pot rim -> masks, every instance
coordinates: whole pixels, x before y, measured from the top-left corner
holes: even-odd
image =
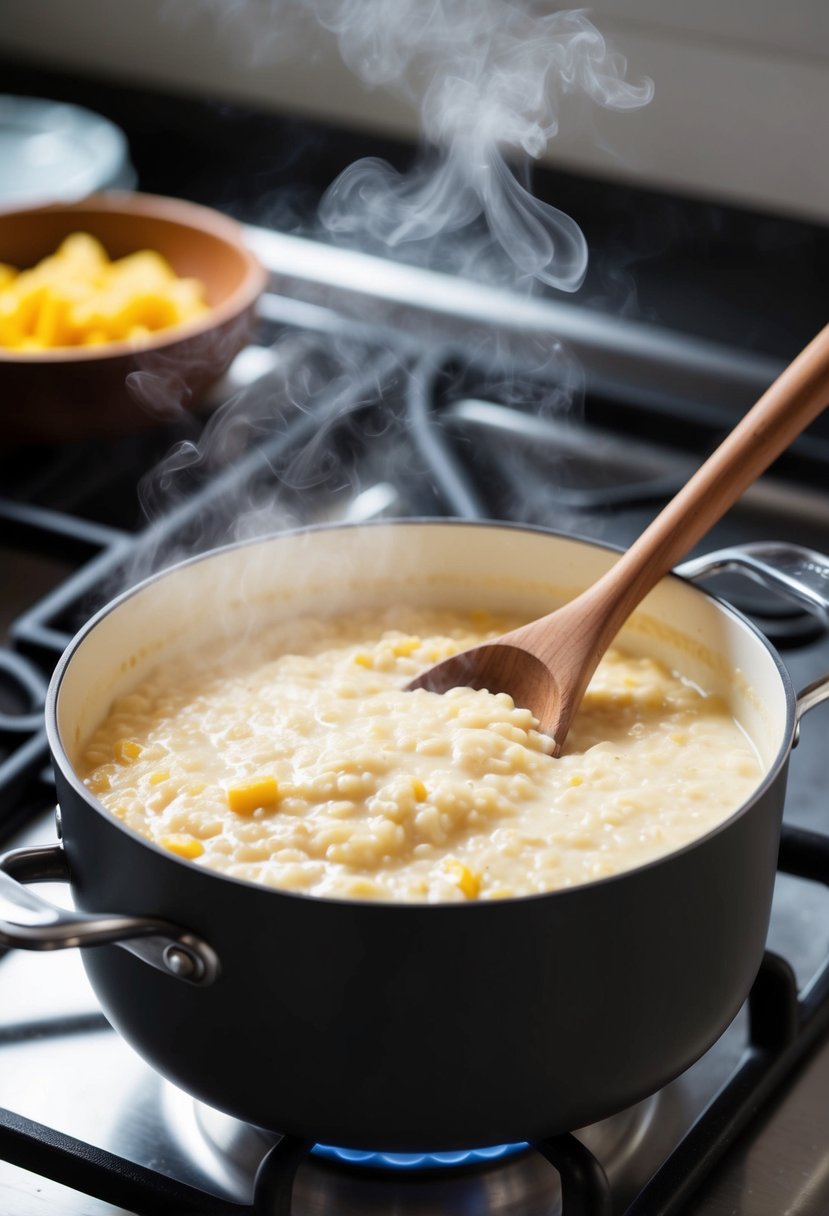
[[[274,887],[192,864],[128,827],[102,805],[79,778],[64,747],[58,723],[57,711],[62,681],[79,647],[105,617],[158,581],[192,565],[218,558],[223,553],[303,534],[381,527],[428,526],[499,529],[534,533],[613,552],[624,552],[621,546],[537,525],[509,521],[420,516],[316,524],[283,530],[222,545],[181,560],[140,580],[98,609],[70,641],[59,660],[50,679],[44,707],[46,733],[51,759],[77,795],[109,824],[171,864],[197,870],[207,879],[230,883],[278,898],[320,905],[356,907],[400,915],[412,915],[429,909],[444,914],[486,914],[482,910],[554,898],[561,902],[582,897],[596,887],[625,882],[706,845],[748,813],[779,777],[793,746],[796,722],[796,697],[789,673],[769,640],[751,620],[721,597],[688,581],[674,571],[663,578],[679,580],[713,603],[764,648],[772,661],[784,692],[786,712],[780,747],[751,796],[708,832],[661,856],[619,872],[570,887],[511,897],[507,899],[441,903],[365,900],[316,895]]]

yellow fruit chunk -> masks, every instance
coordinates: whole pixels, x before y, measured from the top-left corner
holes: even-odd
[[[193,278],[178,278],[167,260],[155,250],[143,250],[112,261],[103,246],[88,233],[69,234],[56,251],[31,268],[18,271],[13,267],[0,263],[0,345],[14,349],[31,350],[69,346],[88,346],[126,339],[138,343],[157,330],[179,324],[209,311],[203,283]]]
[[[404,657],[412,654],[421,644],[421,639],[416,636],[412,635],[394,643],[391,648],[394,655],[398,657]]]
[[[127,284],[135,284],[145,289],[153,289],[164,285],[175,280],[175,274],[167,261],[157,252],[150,250],[144,250],[125,256],[111,264],[110,279],[114,286],[123,286]]]
[[[447,859],[444,863],[444,869],[451,875],[462,892],[469,899],[477,898],[480,888],[480,876],[476,875],[465,865],[455,859]]]
[[[161,838],[160,842],[163,847],[183,858],[191,860],[201,856],[204,852],[204,846],[199,840],[188,834],[174,834]]]
[[[237,786],[227,789],[227,800],[229,808],[235,813],[242,816],[251,815],[256,809],[269,807],[276,803],[279,793],[277,782],[274,777],[265,777]]]
[[[82,340],[82,344],[86,346],[93,346],[102,345],[108,343],[110,339],[106,332],[98,329],[99,330],[91,330],[86,334]]]
[[[160,784],[169,779],[171,773],[167,770],[159,770],[149,775],[149,783],[152,785]]]
[[[130,763],[135,760],[141,755],[143,750],[140,744],[130,739],[123,739],[116,742],[113,747],[114,758],[120,763],[125,764]]]
[[[419,802],[426,800],[428,796],[428,791],[426,785],[419,779],[416,778],[412,780],[412,788],[415,799]]]
[[[373,668],[374,664],[373,656],[367,652],[359,652],[354,655],[354,663],[368,669]]]
[[[66,237],[58,248],[58,256],[64,258],[67,263],[78,269],[93,270],[99,270],[107,266],[109,260],[105,249],[101,242],[88,233],[76,232]]]
[[[103,772],[93,772],[86,779],[85,783],[92,793],[96,794],[104,792],[110,789],[110,781],[108,775]]]

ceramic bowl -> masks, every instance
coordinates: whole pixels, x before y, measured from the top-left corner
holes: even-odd
[[[21,268],[32,266],[56,249],[64,237],[74,232],[85,231],[101,241],[112,260],[148,248],[163,254],[179,277],[196,277],[204,283],[209,311],[190,321],[161,330],[137,344],[122,340],[91,347],[57,347],[37,352],[0,347],[0,434],[16,442],[51,442],[130,433],[171,421],[196,405],[251,337],[256,323],[256,303],[266,284],[266,271],[245,245],[242,226],[217,211],[178,199],[135,193],[104,193],[80,201],[0,211],[0,261]]]

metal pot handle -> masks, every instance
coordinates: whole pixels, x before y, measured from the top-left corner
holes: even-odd
[[[737,571],[796,600],[829,625],[829,558],[817,551],[793,544],[770,541],[749,543],[722,549],[684,563],[677,568],[677,573],[691,581],[720,573]],[[798,723],[807,712],[829,698],[829,672],[804,688],[797,696],[796,717]]]
[[[28,847],[10,851],[0,856],[0,945],[33,950],[47,950],[117,944],[164,973],[201,987],[211,984],[219,974],[218,958],[210,946],[199,938],[163,920],[147,917],[87,913],[61,908],[29,890],[24,884],[38,882],[66,882],[69,878],[62,844]]]

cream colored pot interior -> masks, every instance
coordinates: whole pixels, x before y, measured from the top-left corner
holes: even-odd
[[[256,629],[266,622],[293,616],[330,615],[360,607],[400,603],[517,612],[529,620],[570,599],[596,579],[615,559],[615,554],[583,542],[515,528],[442,522],[377,525],[289,534],[222,551],[175,568],[127,595],[82,637],[61,678],[57,704],[57,728],[71,764],[76,762],[80,749],[107,712],[113,698],[131,689],[166,657],[185,648],[214,650],[226,638]],[[768,768],[786,742],[786,692],[772,654],[748,627],[687,583],[669,577],[649,595],[627,625],[620,640],[630,652],[655,656],[705,689],[725,696]]]

